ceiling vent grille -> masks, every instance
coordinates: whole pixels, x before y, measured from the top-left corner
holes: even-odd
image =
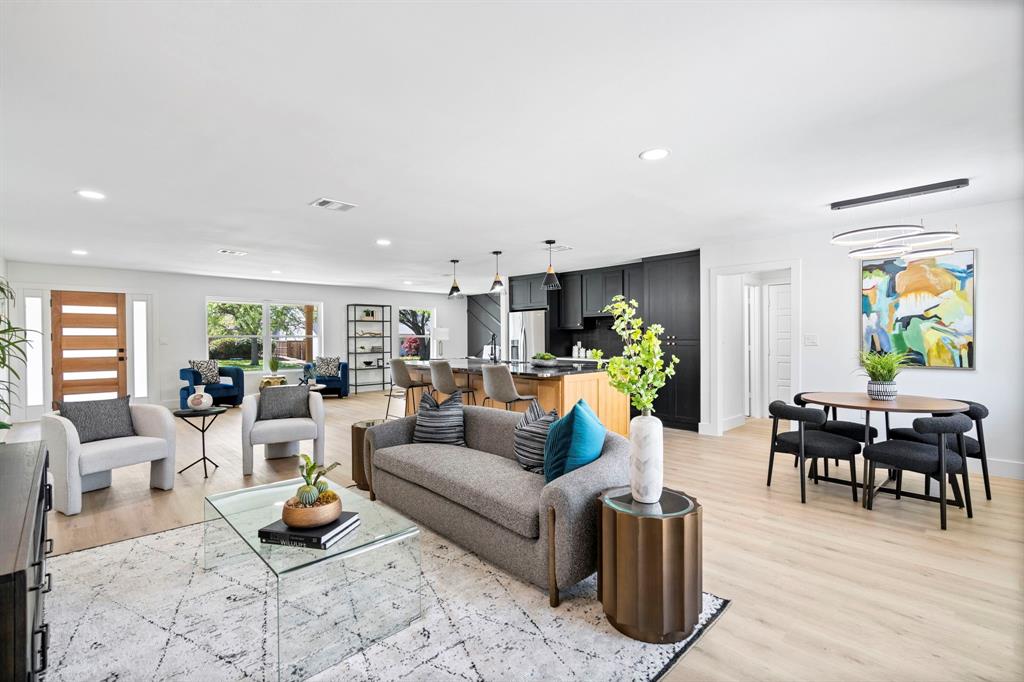
[[[337,200],[322,197],[314,200],[308,205],[334,211],[347,211],[356,207],[358,205]]]
[[[222,248],[218,249],[218,253],[223,255],[234,256],[244,256],[248,255],[248,252],[230,249]]]

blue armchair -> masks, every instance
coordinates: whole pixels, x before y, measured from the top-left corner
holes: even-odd
[[[244,385],[244,372],[241,367],[223,366],[219,368],[219,376],[231,378],[231,383],[205,384],[205,392],[213,396],[215,405],[222,405],[237,406],[241,404],[245,394]],[[180,388],[179,395],[180,409],[188,409],[187,400],[195,391],[195,386],[202,384],[200,372],[189,367],[180,369],[179,375],[181,380],[187,381],[188,385]]]
[[[327,387],[321,391],[321,394],[336,394],[340,399],[349,396],[349,367],[347,362],[341,362],[339,368],[339,374],[336,376],[316,376],[316,383],[323,384]],[[308,373],[314,369],[314,363],[306,363],[304,366],[304,373]]]

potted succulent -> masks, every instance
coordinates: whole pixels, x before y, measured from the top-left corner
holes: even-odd
[[[285,502],[282,513],[282,519],[286,525],[299,528],[308,528],[324,525],[338,519],[343,509],[338,495],[330,489],[325,474],[338,466],[336,462],[327,467],[319,466],[307,454],[300,454],[302,461],[298,467],[304,483],[298,487],[296,494]]]
[[[375,311],[373,308],[364,308],[362,311],[363,319],[370,320],[376,320]]]
[[[0,277],[0,443],[4,442],[12,426],[7,419],[11,412],[11,402],[14,397],[14,381],[20,376],[14,366],[15,363],[24,363],[26,359],[25,350],[29,343],[25,329],[13,325],[8,312],[15,302],[14,290],[5,278]]]
[[[885,352],[861,351],[860,358],[863,374],[868,377],[867,390],[868,396],[874,400],[882,400],[886,401],[895,400],[897,396],[897,390],[895,379],[902,369],[909,365],[909,354],[905,352]]]
[[[633,418],[630,423],[630,486],[633,499],[638,503],[653,504],[660,500],[663,484],[663,427],[661,421],[653,416],[654,404],[659,391],[674,374],[679,359],[673,354],[666,363],[659,339],[665,329],[659,324],[650,324],[645,328],[642,318],[635,317],[637,302],[633,300],[626,301],[623,295],[616,295],[604,311],[612,314],[614,319],[612,328],[624,342],[622,354],[598,363],[606,367],[610,385],[618,391],[628,396],[633,407],[640,411],[641,415]]]

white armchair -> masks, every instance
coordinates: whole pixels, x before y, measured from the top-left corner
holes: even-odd
[[[50,455],[50,466],[54,479],[54,507],[66,516],[81,513],[82,493],[111,486],[111,469],[150,461],[150,486],[168,491],[174,487],[175,467],[175,427],[173,417],[168,409],[159,405],[138,404],[129,406],[136,436],[98,440],[82,444],[73,423],[55,412],[41,416],[41,434]]]
[[[323,399],[319,393],[310,391],[309,396],[309,418],[289,418],[262,420],[257,422],[260,394],[253,394],[245,396],[242,403],[242,434],[243,475],[251,475],[253,471],[253,445],[263,444],[265,448],[265,460],[299,455],[299,440],[313,440],[314,460],[320,465],[324,464],[325,430]]]

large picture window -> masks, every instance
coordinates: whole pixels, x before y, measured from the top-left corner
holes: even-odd
[[[319,306],[314,304],[236,302],[209,300],[206,307],[207,319],[208,358],[217,360],[222,365],[237,366],[246,371],[269,371],[271,355],[277,358],[280,369],[297,369],[320,353]],[[264,353],[267,348],[271,349],[271,354]]]
[[[399,308],[399,356],[408,359],[414,359],[429,360],[431,356],[431,334],[433,322],[433,310],[423,309]]]

